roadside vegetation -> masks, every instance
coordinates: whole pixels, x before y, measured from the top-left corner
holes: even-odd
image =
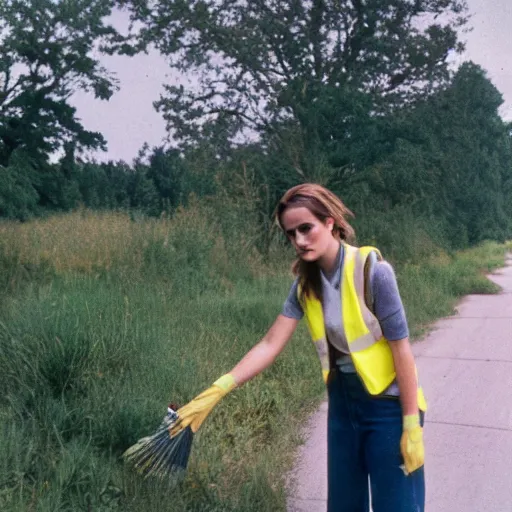
[[[8,511],[175,511],[285,511],[285,477],[301,439],[301,427],[325,393],[316,356],[303,326],[272,367],[227,398],[211,415],[196,438],[186,479],[177,489],[157,480],[144,480],[121,462],[120,454],[140,437],[154,431],[170,400],[185,403],[231,367],[261,337],[280,310],[292,278],[287,269],[293,257],[289,247],[276,236],[269,261],[243,250],[243,240],[227,244],[212,220],[197,206],[170,219],[131,219],[127,214],[82,211],[21,224],[6,222],[0,226],[1,251],[0,368],[0,442],[3,455],[0,465],[0,509]],[[441,249],[411,261],[393,261],[412,331],[418,337],[434,319],[450,314],[458,298],[469,293],[494,293],[498,290],[484,275],[503,264],[506,245],[488,242],[472,249],[449,254]]]

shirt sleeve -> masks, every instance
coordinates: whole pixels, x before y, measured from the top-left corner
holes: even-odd
[[[408,326],[405,312],[399,292],[396,277],[392,267],[388,262],[382,261],[376,264],[372,278],[371,286],[374,302],[374,312],[382,328],[383,334],[388,341],[394,341],[402,339],[409,336]]]
[[[297,297],[298,277],[293,283],[290,289],[289,295],[284,303],[282,311],[282,315],[291,318],[298,320],[302,320],[304,313],[302,307]]]

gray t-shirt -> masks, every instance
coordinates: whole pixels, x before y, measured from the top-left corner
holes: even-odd
[[[371,294],[373,299],[373,311],[380,324],[384,336],[390,342],[408,337],[409,333],[405,312],[398,289],[396,278],[393,268],[388,262],[382,261],[373,266],[374,270],[369,277]],[[341,316],[341,295],[340,291],[343,262],[343,245],[338,254],[338,262],[331,276],[320,271],[322,282],[322,303],[327,339],[341,354],[337,361],[338,365],[343,372],[356,372],[351,360],[347,342],[342,333]],[[303,317],[304,313],[297,296],[298,278],[292,285],[288,296],[283,306],[282,315],[299,320]],[[398,388],[395,381],[383,394],[398,396]]]

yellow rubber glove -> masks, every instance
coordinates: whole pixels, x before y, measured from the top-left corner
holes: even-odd
[[[236,387],[236,383],[232,374],[226,374],[221,377],[209,388],[196,397],[190,402],[177,410],[178,419],[174,425],[170,428],[170,436],[174,437],[186,428],[190,426],[193,433],[195,434],[208,415],[221,399]]]
[[[407,415],[403,417],[403,431],[400,443],[401,452],[404,460],[404,473],[407,475],[420,468],[424,463],[424,454],[423,431],[420,422],[419,414],[414,414],[412,415]]]

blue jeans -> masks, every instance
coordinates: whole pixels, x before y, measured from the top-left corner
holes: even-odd
[[[404,463],[400,451],[400,440],[402,432],[402,412],[400,403],[398,398],[373,397],[368,394],[357,374],[340,372],[336,367],[331,372],[328,384],[329,407],[328,418],[328,512],[370,512],[369,485],[373,512],[424,512],[425,492],[424,468],[422,467],[406,477],[400,467]]]

